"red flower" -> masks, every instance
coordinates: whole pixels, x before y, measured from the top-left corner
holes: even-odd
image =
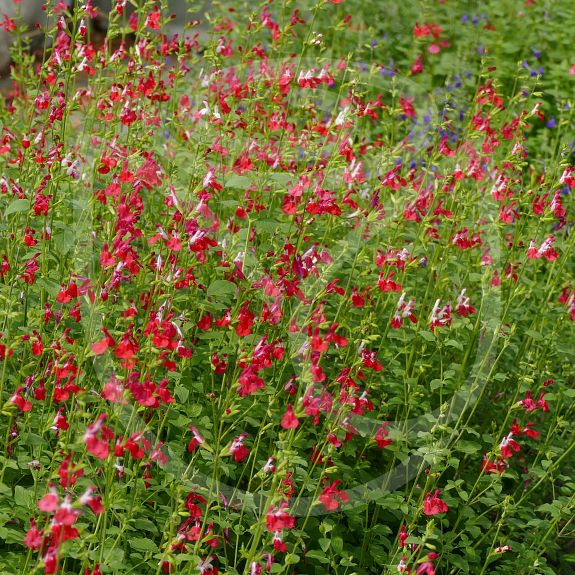
[[[509,433],[502,441],[500,445],[501,456],[506,459],[512,458],[514,452],[518,452],[521,450],[521,446],[517,441],[513,439],[513,433]]]
[[[417,567],[416,572],[417,575],[435,575],[435,567],[433,561],[439,556],[436,552],[432,552],[427,555],[426,560]]]
[[[287,546],[279,535],[276,532],[273,537],[273,541],[272,539],[274,550],[282,552],[286,552],[288,550]]]
[[[197,324],[198,328],[205,331],[209,330],[211,326],[212,321],[211,314],[207,312],[198,320]]]
[[[387,438],[389,433],[387,427],[389,423],[385,422],[378,428],[374,437],[374,438],[379,448],[384,448],[391,444],[392,440]]]
[[[401,284],[394,281],[391,279],[395,276],[395,272],[393,272],[386,277],[385,278],[382,271],[379,276],[378,282],[378,286],[381,291],[385,292],[390,291],[394,291],[399,292],[402,288]]]
[[[244,446],[243,441],[247,438],[247,434],[241,434],[233,440],[229,450],[230,455],[233,455],[235,461],[240,462],[249,456],[249,450]]]
[[[65,500],[62,503],[54,515],[54,521],[63,526],[72,526],[75,522],[80,513],[80,511],[73,508],[71,502],[70,496],[66,496]]]
[[[251,334],[251,329],[254,323],[255,316],[249,309],[249,304],[245,303],[242,307],[239,313],[238,320],[238,324],[236,328],[236,332],[238,336],[243,337]]]
[[[196,428],[192,426],[190,429],[193,435],[193,436],[189,443],[187,448],[188,452],[194,452],[198,446],[204,444],[205,440],[201,435]]]
[[[56,573],[57,565],[58,561],[57,560],[57,549],[54,545],[48,548],[46,554],[41,558],[44,563],[44,571],[46,575],[48,575]]]
[[[50,492],[43,497],[38,501],[38,506],[39,510],[48,513],[54,512],[58,507],[59,498],[58,493],[54,487],[50,487]]]
[[[143,459],[145,455],[145,450],[149,450],[151,446],[150,442],[140,433],[136,433],[131,435],[129,439],[124,443],[124,449],[130,452],[131,456],[135,459]]]
[[[555,241],[555,237],[551,235],[545,239],[539,248],[537,248],[535,242],[531,239],[530,245],[528,249],[527,256],[530,259],[538,259],[543,257],[549,261],[555,261],[559,256],[558,252],[551,246]]]
[[[104,507],[101,500],[101,496],[94,496],[92,495],[96,488],[96,487],[91,486],[86,489],[84,494],[80,498],[80,503],[89,507],[96,515],[100,515],[104,511]]]
[[[293,411],[292,405],[290,403],[281,421],[281,426],[285,429],[294,429],[298,427],[300,421],[296,417]]]
[[[489,457],[485,453],[482,463],[482,468],[485,472],[489,474],[499,473],[500,476],[504,473],[505,469],[509,465],[502,459],[498,459],[495,461],[491,461]]]
[[[472,315],[476,313],[476,309],[470,304],[470,299],[465,295],[466,289],[464,288],[459,295],[457,299],[457,311],[458,315],[465,317]]]
[[[398,535],[399,543],[400,547],[405,547],[406,543],[406,541],[409,536],[406,530],[405,524],[402,524],[400,531]]]
[[[343,491],[338,490],[337,487],[341,482],[340,480],[336,480],[331,485],[327,484],[320,495],[319,500],[327,510],[331,511],[336,510],[341,503],[347,503],[349,500],[349,496]]]
[[[433,515],[437,514],[446,513],[449,509],[446,503],[439,498],[439,494],[441,493],[441,489],[437,489],[433,495],[429,492],[426,494],[423,505],[423,513],[426,515]]]
[[[186,499],[186,506],[189,512],[192,519],[200,519],[202,516],[202,510],[196,502],[203,504],[206,504],[206,499],[200,495],[190,491]]]
[[[399,103],[402,108],[403,114],[408,118],[416,117],[416,112],[412,102],[413,102],[413,98],[406,98],[400,97]]]
[[[25,388],[24,386],[20,386],[12,396],[10,402],[14,404],[23,412],[28,412],[32,410],[32,403],[24,398],[21,394]]]
[[[437,39],[443,31],[439,26],[433,23],[425,23],[420,25],[416,21],[413,31],[413,35],[417,38],[432,36]]]
[[[413,65],[411,66],[410,71],[413,75],[418,74],[423,72],[423,67],[422,56],[418,55]]]
[[[265,387],[265,383],[263,379],[256,375],[251,367],[246,369],[245,369],[238,379],[238,386],[239,384],[238,394],[242,397],[255,392],[260,389],[262,389]]]
[[[379,372],[383,369],[383,365],[377,360],[376,353],[372,351],[366,350],[368,349],[363,349],[361,353],[362,360],[362,364],[365,368],[375,370],[373,371]]]
[[[36,551],[41,547],[42,541],[43,530],[38,530],[34,519],[30,519],[31,528],[27,532],[25,537],[23,541],[26,546]]]
[[[138,344],[134,339],[132,335],[128,331],[123,335],[120,343],[114,351],[114,354],[117,358],[129,360],[138,352],[139,348]]]
[[[266,516],[266,528],[271,532],[277,532],[283,529],[293,529],[295,526],[295,517],[290,515],[285,508],[289,505],[285,502],[280,505],[280,508],[273,507],[269,510]]]
[[[84,435],[84,440],[88,452],[100,459],[105,459],[108,457],[109,453],[108,441],[114,438],[114,435],[111,429],[110,429],[102,424],[108,415],[102,413],[94,424],[89,425]]]
[[[67,303],[74,298],[78,297],[78,291],[77,286],[74,282],[70,282],[67,288],[62,287],[56,299],[57,302],[62,303]]]
[[[102,332],[104,333],[105,337],[101,340],[97,342],[92,345],[92,350],[95,355],[100,355],[104,353],[110,347],[114,347],[116,344],[115,340],[111,337],[108,331],[104,328],[102,328]]]
[[[441,300],[437,299],[434,305],[431,316],[430,321],[430,330],[433,331],[438,327],[449,326],[451,323],[451,316],[452,310],[451,306],[449,302],[444,306],[440,307],[440,301]]]

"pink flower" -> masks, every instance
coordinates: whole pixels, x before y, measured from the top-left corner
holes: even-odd
[[[39,500],[38,505],[39,510],[48,513],[54,512],[58,507],[59,498],[58,493],[52,485],[50,488],[50,493],[47,494]]]
[[[145,23],[146,26],[152,29],[156,30],[160,28],[160,21],[161,15],[159,10],[157,6],[155,6],[153,11],[148,14]]]
[[[25,386],[20,386],[13,395],[9,401],[14,404],[23,412],[27,412],[31,411],[33,406],[31,402],[25,399],[21,394],[25,389]]]
[[[36,551],[40,548],[42,542],[42,538],[43,530],[37,530],[35,519],[30,519],[31,526],[23,540],[24,544],[28,547]]]
[[[86,489],[85,493],[81,496],[79,501],[83,505],[87,505],[96,515],[100,515],[104,511],[104,507],[101,501],[101,496],[93,496],[94,490],[95,492],[97,487],[91,486]]]
[[[438,497],[442,490],[437,489],[433,495],[429,491],[425,497],[423,505],[423,513],[426,515],[435,515],[437,514],[446,513],[449,509],[446,503]]]
[[[545,239],[539,248],[538,248],[533,240],[530,241],[530,244],[528,249],[527,256],[530,259],[538,259],[543,257],[549,261],[555,261],[559,256],[558,252],[551,246],[555,241],[555,237],[551,235]]]
[[[124,396],[124,387],[121,381],[118,380],[112,375],[109,381],[105,385],[101,395],[104,399],[113,403],[117,403],[123,405],[127,405],[128,403]]]
[[[549,407],[547,403],[544,398],[545,396],[545,392],[541,393],[537,401],[534,400],[531,395],[531,391],[527,390],[525,399],[518,402],[525,410],[527,412],[535,411],[536,409],[541,408],[543,412],[549,412]]]
[[[526,412],[528,412],[533,411],[537,409],[537,407],[536,403],[532,398],[530,390],[529,389],[526,393],[526,398],[520,401],[519,400],[519,404],[523,406]]]
[[[470,304],[470,299],[465,295],[466,289],[464,288],[459,295],[457,299],[457,311],[458,315],[465,317],[476,313],[476,309]]]
[[[436,552],[432,552],[427,555],[426,560],[417,567],[416,572],[417,575],[423,575],[421,574],[430,575],[435,575],[435,567],[433,561],[439,556]]]
[[[451,318],[452,308],[449,302],[445,305],[440,308],[440,301],[441,300],[437,299],[434,305],[431,316],[430,321],[430,330],[433,331],[438,327],[450,326],[451,322]]]
[[[281,423],[282,428],[287,429],[296,429],[299,425],[299,421],[296,417],[293,411],[293,407],[290,403],[285,413],[282,418]]]
[[[402,326],[405,319],[409,319],[412,323],[416,323],[417,319],[414,313],[414,308],[415,298],[410,298],[407,304],[405,301],[406,295],[403,291],[397,304],[396,311],[392,319],[391,324],[392,329],[398,329]]]
[[[54,521],[61,525],[66,526],[70,526],[74,524],[80,512],[72,507],[71,500],[70,496],[66,496],[65,500],[62,503],[56,512],[54,516]]]

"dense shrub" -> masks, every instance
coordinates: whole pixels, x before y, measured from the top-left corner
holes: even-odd
[[[170,14],[165,2],[136,2],[130,15],[116,2],[104,43],[92,42],[91,5],[48,5],[57,21],[41,58],[15,45],[11,84],[0,103],[0,261],[0,395],[2,400],[0,476],[0,573],[124,574],[164,573],[307,573],[528,574],[569,573],[573,562],[574,471],[573,436],[575,282],[573,256],[573,120],[570,100],[575,62],[569,61],[569,3],[487,2],[474,14],[464,2],[381,3],[382,8],[354,0],[286,1],[214,8],[210,14],[211,37],[197,36],[192,22],[182,38],[163,34]]]

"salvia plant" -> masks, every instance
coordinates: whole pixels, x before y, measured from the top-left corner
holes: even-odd
[[[575,269],[573,257],[575,201],[573,11],[570,2],[530,0],[383,2],[343,0],[189,3],[189,17],[175,34],[170,4],[164,0],[113,0],[107,9],[94,2],[46,2],[44,30],[28,31],[24,16],[25,0],[17,0],[0,25],[13,38],[11,66],[0,101],[0,574],[287,574],[535,575],[575,573],[574,385]]]

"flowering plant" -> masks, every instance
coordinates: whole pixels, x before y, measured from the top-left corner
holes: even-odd
[[[567,91],[575,82],[563,17],[569,5],[488,1],[476,15],[453,3],[387,5],[385,17],[360,0],[262,2],[243,11],[232,5],[212,8],[210,35],[199,31],[195,17],[174,35],[166,0],[113,1],[105,37],[90,22],[99,16],[96,3],[46,3],[49,41],[41,55],[27,54],[21,41],[12,50],[11,83],[0,101],[0,403],[0,572],[98,575],[110,573],[426,573],[566,573],[571,563],[574,513],[573,332],[575,318],[573,118]],[[4,29],[24,39],[22,15],[4,19]]]

